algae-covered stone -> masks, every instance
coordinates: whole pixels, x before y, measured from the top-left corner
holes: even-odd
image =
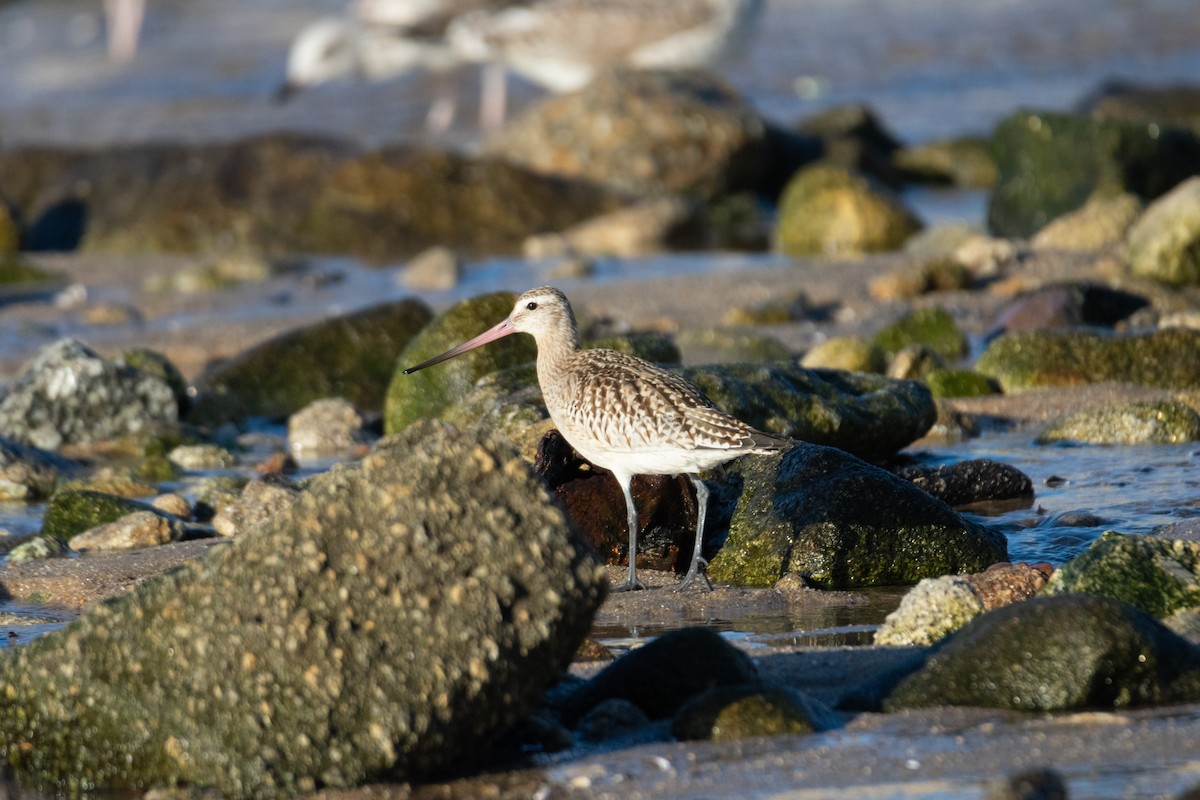
[[[1020,111],[1000,122],[992,139],[999,175],[989,201],[988,226],[994,233],[1005,236],[1031,236],[1051,220],[1094,199],[1130,193],[1146,198],[1156,198],[1184,179],[1200,172],[1200,140],[1192,132],[1176,128],[1097,120],[1081,115]]]
[[[206,423],[240,420],[246,416],[286,417],[314,401],[330,397],[342,397],[363,410],[381,410],[400,353],[433,316],[429,309],[418,300],[408,299],[369,308],[280,335],[211,368],[196,380],[197,393],[188,420]]]
[[[17,253],[20,248],[20,229],[16,218],[8,204],[0,201],[0,262],[8,262],[8,257]]]
[[[136,549],[157,546],[182,539],[186,532],[182,521],[166,514],[147,511],[135,511],[112,522],[92,528],[71,538],[68,544],[74,551],[111,551]]]
[[[468,767],[491,737],[522,718],[568,664],[607,588],[605,574],[538,479],[502,441],[424,424],[386,442],[356,467],[340,466],[315,478],[291,512],[276,516],[257,532],[216,549],[206,558],[142,583],[133,593],[92,607],[71,625],[11,654],[0,665],[0,738],[11,773],[24,785],[59,791],[146,789],[158,785],[208,786],[225,798],[281,798]]]
[[[729,742],[750,737],[811,733],[836,727],[838,719],[831,709],[789,686],[763,684],[745,684],[717,687],[694,698],[678,711],[672,725],[672,733],[678,741],[705,740],[716,742]]]
[[[150,511],[157,514],[162,514],[148,504],[129,498],[87,490],[71,490],[59,492],[51,499],[43,518],[40,536],[69,540],[76,535],[92,528],[113,522],[128,514],[140,511]]]
[[[801,366],[811,369],[825,368],[860,372],[881,373],[887,368],[887,356],[879,346],[862,337],[854,336],[832,338],[814,345],[800,360]]]
[[[919,220],[891,194],[873,186],[864,178],[839,167],[823,164],[804,168],[790,180],[780,198],[774,239],[778,250],[790,256],[828,255],[853,255],[899,249],[907,239],[921,228]]]
[[[984,612],[984,604],[968,581],[958,576],[941,576],[922,580],[902,598],[899,607],[889,614],[875,634],[874,642],[881,645],[930,645],[962,627],[968,622]]]
[[[920,345],[928,348],[937,355],[948,360],[958,359],[967,353],[968,341],[949,313],[940,308],[929,307],[915,310],[906,314],[902,318],[880,330],[872,341],[887,354],[893,356],[910,345]]]
[[[1200,440],[1200,414],[1184,403],[1168,401],[1151,402],[1131,402],[1079,412],[1052,424],[1037,436],[1036,443],[1041,444],[1064,443],[1099,444],[1172,444]]]
[[[1152,536],[1124,535],[1110,530],[1100,536],[1088,549],[1056,571],[1043,590],[1050,595],[1067,593],[1097,595],[1129,603],[1158,618],[1163,618],[1182,610],[1200,607],[1200,542],[1175,540]]]
[[[966,520],[950,507],[910,483],[839,450],[800,443],[781,457],[744,458],[727,469],[743,486],[725,543],[707,570],[714,581],[755,586],[771,586],[785,574],[795,573],[821,588],[911,584],[927,577],[981,570],[1008,557],[1004,535]]]
[[[1129,248],[1128,255],[1129,269],[1134,275],[1153,279],[1176,286],[1200,286],[1200,176],[1185,181],[1150,205],[1129,231],[1128,240]]]
[[[512,309],[517,296],[509,292],[497,292],[462,301],[440,315],[411,340],[400,355],[388,390],[384,408],[385,432],[398,432],[419,419],[435,418],[465,395],[480,377],[507,367],[534,361],[537,355],[533,338],[525,335],[513,335],[444,363],[409,375],[403,374],[402,370],[420,363],[478,335],[506,318]]]
[[[1200,652],[1147,614],[1131,606],[1105,598],[1077,595],[1036,599],[1009,605],[979,617],[937,649],[920,669],[900,681],[883,704],[886,711],[951,705],[1035,711],[1057,711],[1108,708],[1200,700]]]
[[[1081,331],[1031,331],[1008,334],[995,339],[975,364],[978,372],[995,378],[1007,394],[1041,386],[1067,386],[1112,381],[1119,381],[1153,387],[1175,389],[1194,389],[1200,387],[1200,331],[1176,328],[1135,336],[1111,336]]]
[[[0,437],[0,502],[40,500],[50,495],[61,478],[72,475],[79,471],[80,465],[54,453]]]
[[[1079,208],[1055,218],[1037,232],[1032,241],[1033,247],[1078,252],[1093,252],[1114,246],[1120,243],[1143,209],[1143,202],[1138,196],[1130,193],[1124,193],[1109,197],[1100,197],[1089,201]]]
[[[677,345],[691,363],[722,362],[768,362],[788,359],[792,353],[779,340],[771,336],[757,334],[743,330],[724,328],[705,328],[684,330],[677,337]]]
[[[985,396],[998,393],[999,388],[994,380],[973,370],[949,368],[935,368],[926,374],[923,379],[935,399]]]

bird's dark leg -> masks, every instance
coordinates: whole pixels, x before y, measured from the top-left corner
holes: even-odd
[[[683,591],[699,578],[707,591],[712,591],[713,587],[704,570],[708,563],[701,555],[706,512],[709,492],[705,483],[697,476],[690,476],[696,489],[697,525],[694,548],[691,562],[687,573],[676,591]]]
[[[638,523],[636,507],[632,496],[631,487],[632,476],[616,476],[625,498],[627,510],[627,519],[629,534],[629,542],[628,557],[629,561],[628,578],[625,584],[613,587],[613,591],[624,591],[639,590],[647,588],[637,578],[636,569]]]

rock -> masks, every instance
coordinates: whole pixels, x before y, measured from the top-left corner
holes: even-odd
[[[104,360],[82,343],[68,339],[49,345],[41,350],[22,374],[10,384],[0,401],[0,436],[47,449],[55,449],[64,444],[82,444],[113,439],[161,425],[175,425],[178,420],[178,407],[172,388],[160,378]]]
[[[936,307],[926,307],[909,312],[895,322],[881,329],[874,337],[873,343],[891,357],[910,345],[923,345],[945,360],[955,360],[965,355],[968,347],[966,338],[948,312]]]
[[[691,698],[715,686],[739,685],[757,681],[757,671],[749,657],[709,628],[692,627],[669,632],[630,652],[610,664],[585,684],[564,699],[560,711],[564,719],[573,722],[601,703],[615,699],[622,699],[634,703],[651,721],[670,718]]]
[[[1018,111],[1000,123],[992,138],[998,166],[998,178],[989,200],[988,227],[999,236],[1029,237],[1056,217],[1081,207],[1090,200],[1130,193],[1146,198],[1155,198],[1190,176],[1200,172],[1200,140],[1192,132],[1176,128],[1155,128],[1142,124],[1098,121],[1081,115]]]
[[[893,163],[907,181],[912,182],[949,185],[964,188],[989,189],[995,185],[998,173],[996,161],[989,142],[984,138],[970,136],[904,146],[892,155]]]
[[[997,320],[985,338],[989,341],[1002,333],[1019,331],[1077,327],[1085,325],[1112,327],[1149,305],[1149,301],[1140,295],[1095,284],[1062,284],[1043,287],[1018,297],[998,315]]]
[[[766,325],[783,324],[804,319],[809,313],[811,305],[806,295],[802,292],[789,297],[777,298],[769,302],[750,307],[731,307],[724,315],[722,319],[723,324],[731,326]]]
[[[71,538],[68,543],[71,549],[79,552],[98,551],[127,550],[156,546],[183,539],[186,531],[181,520],[151,511],[137,511],[122,517],[115,521],[92,528]]]
[[[947,369],[947,359],[929,346],[924,344],[914,343],[906,345],[893,355],[885,370],[885,374],[888,378],[903,380],[924,381],[926,376],[938,370]]]
[[[419,290],[437,291],[451,289],[458,285],[463,269],[462,261],[452,249],[443,245],[436,245],[421,252],[409,260],[401,274],[401,280],[406,286]]]
[[[1007,606],[979,617],[933,652],[923,667],[901,680],[882,705],[886,711],[952,705],[1035,711],[1063,711],[1197,701],[1200,697],[1200,652],[1137,608],[1105,598],[1072,595],[1037,599]]]
[[[577,728],[581,739],[586,742],[600,742],[613,739],[650,724],[650,720],[636,704],[622,698],[614,698],[600,702],[587,712],[579,721]]]
[[[401,370],[424,361],[472,338],[505,319],[511,310],[517,296],[509,292],[498,292],[461,301],[420,330],[392,363],[400,368],[393,371],[384,406],[384,430],[389,433],[398,432],[419,419],[437,418],[442,411],[466,394],[480,377],[503,368],[535,361],[537,348],[530,336],[511,336],[440,365],[405,376]]]
[[[166,493],[155,496],[150,502],[153,507],[186,521],[192,518],[192,507],[185,496],[175,493]]]
[[[975,283],[975,276],[965,265],[950,257],[943,256],[930,259],[873,278],[868,288],[872,297],[881,300],[909,300],[933,292],[964,290],[972,288]]]
[[[801,366],[810,369],[833,369],[859,372],[882,373],[887,367],[887,356],[880,347],[864,338],[855,336],[833,337],[817,344],[808,350],[800,360]]]
[[[196,497],[194,515],[197,521],[206,522],[211,521],[221,510],[238,502],[242,491],[249,481],[239,476],[231,475],[208,476],[196,483],[193,490]]]
[[[400,146],[360,154],[347,143],[307,136],[278,134],[212,144],[145,144],[86,151],[27,148],[0,152],[0,170],[7,192],[17,198],[24,218],[32,220],[29,236],[39,247],[113,252],[286,253],[305,252],[344,253],[378,261],[405,257],[437,244],[490,253],[514,252],[524,238],[539,231],[558,230],[617,207],[621,200],[602,187],[544,177],[503,161]]]
[[[191,471],[201,471],[225,469],[235,467],[239,462],[237,455],[223,447],[211,444],[196,444],[177,446],[169,452],[167,457],[174,464],[183,469]]]
[[[681,708],[673,720],[672,734],[678,741],[705,740],[716,742],[729,742],[751,737],[812,733],[838,727],[841,722],[832,710],[801,692],[788,686],[760,684],[745,684],[716,687],[692,699]]]
[[[921,224],[913,214],[885,190],[875,188],[864,178],[837,166],[819,164],[802,169],[790,179],[779,201],[774,241],[776,249],[789,256],[846,256],[899,249],[912,234],[921,229]]]
[[[1142,211],[1144,202],[1136,195],[1129,192],[1110,197],[1100,197],[1090,200],[1077,209],[1054,218],[1033,237],[1032,244],[1035,248],[1064,250],[1076,252],[1094,252],[1116,246],[1124,240],[1126,233]]]
[[[288,418],[288,450],[299,458],[317,458],[340,454],[349,454],[362,447],[368,440],[362,417],[350,402],[340,398],[330,398],[313,402]]]
[[[952,506],[961,506],[984,501],[1009,500],[1017,498],[1032,498],[1034,493],[1032,481],[1027,475],[1013,466],[988,459],[975,459],[934,467],[916,465],[903,467],[895,471],[897,476],[913,483],[925,491]]]
[[[591,257],[601,256],[630,257],[652,254],[674,249],[704,250],[708,245],[705,225],[699,218],[694,204],[674,195],[646,198],[626,207],[579,223],[561,232],[535,235],[524,242],[523,251],[527,258],[538,259],[571,255]]]
[[[7,752],[9,767],[23,784],[142,790],[157,785],[206,785],[226,798],[283,797],[468,768],[490,739],[524,717],[567,665],[605,593],[607,578],[522,461],[503,443],[424,425],[382,444],[356,468],[338,467],[315,478],[292,510],[199,561],[146,582],[130,595],[90,607],[76,622],[0,662],[0,742],[30,744]]]
[[[1047,571],[1024,564],[996,563],[981,572],[963,576],[943,576],[922,580],[903,597],[898,608],[889,614],[875,636],[876,644],[908,646],[933,644],[960,629],[973,619],[987,611],[1031,598],[1039,592],[1047,582]]]
[[[1200,286],[1200,177],[1194,177],[1184,181],[1148,206],[1128,232],[1129,253],[1128,258],[1130,272],[1136,276],[1154,279],[1173,286]]]
[[[7,553],[7,563],[13,565],[25,564],[30,562],[56,558],[67,555],[68,547],[64,541],[55,537],[45,537],[39,536],[19,544]]]
[[[684,377],[698,387],[720,407],[754,427],[813,443],[831,445],[864,457],[888,456],[925,434],[936,418],[936,409],[926,387],[913,381],[896,381],[874,375],[826,370],[807,370],[789,361],[764,364],[734,364],[686,367],[681,370]]]
[[[922,580],[912,589],[905,594],[896,610],[888,614],[884,622],[875,633],[874,642],[879,645],[929,645],[941,640],[984,612],[984,605],[969,582],[960,576],[940,576]]]
[[[246,283],[259,284],[286,271],[288,263],[274,262],[248,252],[235,252],[221,255],[212,260],[206,259],[183,267],[170,273],[151,276],[143,284],[148,292],[166,294],[197,294],[233,288]]]
[[[1163,400],[1155,402],[1132,402],[1086,410],[1053,423],[1039,434],[1035,441],[1039,444],[1174,444],[1200,440],[1200,414],[1184,403]]]
[[[226,536],[240,535],[254,529],[264,522],[289,511],[299,497],[299,489],[279,473],[274,473],[268,478],[251,480],[243,488],[236,502],[224,504],[215,514],[212,520],[213,526],[218,535]]]
[[[978,360],[976,370],[996,379],[1005,393],[1013,393],[1041,386],[1066,386],[1113,381],[1170,389],[1192,389],[1200,387],[1200,361],[1193,357],[1200,347],[1200,331],[1174,328],[1157,331],[1146,335],[1114,337],[1079,331],[1033,331],[1004,335],[994,340]]]
[[[702,71],[646,70],[618,70],[601,76],[582,89],[543,100],[509,123],[488,145],[488,154],[539,173],[571,178],[639,195],[683,194],[705,199],[743,190],[761,190],[770,179],[771,159],[775,154],[766,121],[726,84]],[[547,227],[542,230],[560,230],[567,226]]]
[[[1183,610],[1200,608],[1200,542],[1166,539],[1155,536],[1124,535],[1109,530],[1101,535],[1088,549],[1056,571],[1045,588],[1045,594],[1084,594],[1101,596],[1128,603],[1158,618],[1163,618]]]
[[[999,385],[992,379],[972,370],[948,368],[933,368],[921,378],[930,389],[934,399],[972,397],[978,397],[999,393]]]
[[[66,542],[77,535],[93,528],[113,522],[129,514],[145,511],[162,516],[166,516],[148,504],[132,499],[89,490],[59,491],[50,501],[43,517],[40,536],[44,538],[56,538]]]
[[[318,400],[338,395],[364,410],[380,410],[401,351],[433,317],[431,311],[420,301],[408,299],[373,307],[286,333],[206,370],[196,381],[197,395],[188,419],[199,423],[214,424],[225,421],[239,421],[247,416],[285,417]]]
[[[1047,768],[1035,768],[994,780],[987,790],[984,800],[1070,800],[1066,781],[1057,771]]]
[[[0,260],[7,262],[9,256],[14,256],[20,251],[20,228],[17,218],[7,203],[0,201]]]
[[[133,499],[151,497],[159,493],[157,488],[139,479],[139,473],[126,467],[114,466],[106,466],[98,469],[85,477],[60,483],[57,491],[62,492],[77,490],[83,490]]]
[[[892,162],[892,157],[899,147],[899,143],[891,132],[887,130],[876,114],[867,105],[849,104],[828,109],[802,120],[797,126],[797,131],[804,136],[817,139],[820,144],[822,160],[862,174],[870,175],[884,184],[896,188],[903,182]]]
[[[726,542],[711,563],[708,572],[713,581],[752,586],[771,586],[788,572],[798,573],[819,588],[847,588],[860,586],[913,584],[925,577],[982,570],[994,562],[1007,560],[1007,547],[1003,535],[965,520],[957,512],[907,481],[834,448],[799,443],[781,457],[746,458],[725,468],[742,487]]]
[[[41,500],[49,496],[61,478],[71,476],[79,471],[80,465],[55,453],[0,437],[0,502],[25,502]]]

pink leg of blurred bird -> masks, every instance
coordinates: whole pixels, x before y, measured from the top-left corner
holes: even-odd
[[[502,63],[489,62],[483,66],[481,78],[480,127],[486,133],[496,132],[502,128],[505,120],[507,98],[506,71]]]
[[[109,59],[118,62],[129,62],[136,53],[145,11],[145,0],[104,0],[104,10],[106,19]]]

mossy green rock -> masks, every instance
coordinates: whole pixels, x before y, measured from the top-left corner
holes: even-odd
[[[1102,596],[1131,604],[1160,619],[1182,610],[1200,608],[1200,543],[1149,536],[1124,535],[1108,530],[1084,552],[1053,573],[1043,592],[1049,595],[1070,593]]]
[[[0,262],[6,262],[20,250],[20,230],[17,220],[6,202],[0,202]]]
[[[380,411],[401,352],[432,318],[432,312],[419,300],[407,299],[368,308],[280,335],[206,371],[196,382],[197,392],[188,419],[204,423],[240,420],[247,416],[286,417],[318,399],[342,397],[364,411]]]
[[[941,140],[905,147],[892,154],[893,165],[910,181],[939,184],[947,184],[969,188],[991,188],[997,180],[997,166],[989,141],[980,137],[963,137],[945,140]]]
[[[814,443],[832,445],[864,457],[888,456],[924,435],[936,420],[936,406],[926,387],[918,382],[895,380],[876,375],[828,370],[807,370],[791,362],[773,362],[762,364],[734,364],[684,367],[681,371],[684,377],[702,390],[717,406],[757,428]]]
[[[1000,122],[992,139],[999,177],[990,197],[987,221],[991,230],[1000,236],[1029,237],[1051,220],[1094,199],[1132,193],[1148,199],[1159,196],[1184,179],[1200,172],[1200,138],[1184,129],[1109,121],[1097,121],[1087,116],[1023,110]]]
[[[1200,331],[1178,328],[1172,328],[1137,336],[1115,336],[1079,331],[1030,331],[1004,335],[993,341],[977,362],[976,370],[997,380],[1005,394],[1043,386],[1067,386],[1112,381],[1117,381],[1159,388],[1190,389],[1200,388]]]
[[[382,444],[357,467],[339,466],[315,478],[290,511],[196,561],[141,584],[132,594],[94,605],[69,626],[14,652],[0,664],[0,742],[10,773],[24,785],[61,793],[142,789],[163,785],[206,786],[227,799],[285,797],[466,767],[493,736],[523,718],[569,663],[607,589],[606,575],[543,485],[506,443],[488,436],[460,434],[430,423]]]
[[[763,362],[784,360],[790,357],[790,351],[776,338],[733,328],[688,329],[680,333],[676,339],[680,350],[688,354],[688,360],[692,362]]]
[[[676,715],[672,725],[672,733],[678,741],[707,740],[717,742],[729,742],[750,737],[813,733],[836,726],[836,715],[828,708],[792,687],[779,685],[746,684],[717,687],[692,699]]]
[[[934,399],[984,396],[997,393],[999,388],[993,379],[972,370],[949,368],[935,368],[923,377],[923,381],[928,385]]]
[[[1172,444],[1200,440],[1200,414],[1187,405],[1178,402],[1162,401],[1158,402],[1132,402],[1080,412],[1052,424],[1037,437],[1037,444],[1068,443],[1091,444]]]
[[[907,481],[837,449],[800,443],[781,456],[743,459],[729,467],[726,476],[741,484],[741,494],[734,512],[728,538],[707,570],[713,581],[753,586],[771,586],[785,574],[795,573],[823,589],[912,584],[926,577],[979,571],[1008,557],[1004,535],[967,521],[953,509]]]
[[[984,604],[969,582],[959,576],[940,576],[922,580],[904,595],[898,608],[887,616],[875,634],[874,643],[882,645],[930,645],[959,629],[984,612]]]
[[[790,256],[828,255],[853,255],[899,249],[908,238],[921,228],[920,221],[889,192],[874,187],[867,179],[836,166],[821,164],[803,169],[790,180],[780,198],[774,239],[778,250]]]
[[[1111,599],[1081,595],[1064,595],[1008,605],[977,618],[934,651],[924,666],[900,681],[883,704],[885,711],[953,705],[1035,711],[1061,711],[1200,701],[1200,651],[1142,611]]]
[[[1200,176],[1186,180],[1150,205],[1129,231],[1128,238],[1129,249],[1128,258],[1130,272],[1136,276],[1149,278],[1176,286],[1200,286]]]
[[[506,318],[512,310],[517,296],[510,292],[497,292],[462,301],[440,315],[418,333],[401,353],[388,389],[384,409],[385,432],[399,432],[417,420],[439,418],[443,412],[467,394],[481,377],[501,369],[534,361],[536,357],[536,346],[531,336],[513,335],[438,365],[405,376],[402,370],[440,354],[484,332]]]
[[[44,537],[55,537],[65,541],[80,533],[103,524],[111,523],[128,514],[137,511],[148,511],[163,514],[146,503],[120,496],[89,490],[69,490],[57,493],[51,500],[45,512],[40,535]]]
[[[902,318],[880,330],[872,341],[889,356],[894,356],[906,347],[916,345],[927,347],[935,354],[949,360],[955,360],[966,354],[968,345],[967,340],[949,313],[939,308],[930,307],[915,310],[906,314]]]

